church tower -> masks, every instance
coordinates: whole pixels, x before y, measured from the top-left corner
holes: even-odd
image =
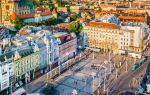
[[[13,25],[10,19],[10,16],[14,14],[19,15],[25,14],[29,14],[34,11],[33,8],[33,0],[0,0],[1,1],[0,12],[1,12],[0,15],[0,23],[4,24],[6,26],[13,26]]]
[[[10,19],[9,17],[12,13],[13,15],[14,10],[15,12],[15,7],[18,5],[16,5],[18,1],[19,3],[19,0],[1,0],[1,16],[2,14],[1,19],[2,24],[3,24],[7,26],[7,25],[11,25]]]

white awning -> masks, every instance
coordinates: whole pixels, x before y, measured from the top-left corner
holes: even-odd
[[[96,52],[100,52],[100,49],[94,48],[86,47],[86,49],[89,49]]]

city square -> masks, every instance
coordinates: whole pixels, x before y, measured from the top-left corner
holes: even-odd
[[[0,0],[0,95],[149,95],[150,91],[150,0]]]

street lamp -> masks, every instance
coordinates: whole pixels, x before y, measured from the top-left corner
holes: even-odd
[[[126,60],[126,73],[128,69],[128,65]]]
[[[86,92],[86,79],[87,81],[86,77],[84,80],[85,84],[84,92]]]
[[[118,76],[118,68],[116,64],[117,63],[114,64],[116,75],[116,80]]]
[[[106,91],[106,69],[105,67],[105,72],[104,83],[104,91]]]
[[[58,65],[59,69],[59,76],[60,74],[60,66],[61,68],[60,63],[60,58],[58,59],[58,63],[59,67]]]
[[[93,79],[93,86],[92,84],[93,88],[93,93],[94,91],[94,78],[96,75],[96,73],[94,72],[92,72],[91,75]]]
[[[68,52],[66,53],[67,59],[67,70],[69,66],[68,65],[69,53]]]

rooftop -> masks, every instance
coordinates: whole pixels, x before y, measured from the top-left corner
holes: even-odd
[[[91,26],[100,27],[111,28],[116,29],[120,29],[120,26],[118,26],[112,23],[108,23],[100,22],[90,22],[85,25],[87,26]]]
[[[145,22],[145,18],[143,17],[131,16],[119,16],[119,19],[126,20],[134,20],[138,21]]]

